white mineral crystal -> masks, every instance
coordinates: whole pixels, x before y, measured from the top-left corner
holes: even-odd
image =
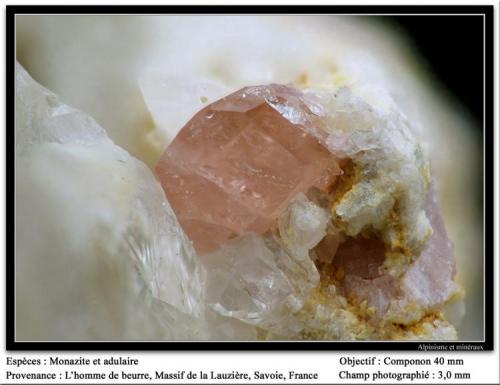
[[[311,202],[301,193],[292,202],[279,219],[279,230],[281,237],[274,234],[263,236],[251,233],[228,243],[219,250],[203,257],[204,265],[207,269],[207,301],[213,310],[227,317],[233,317],[277,335],[293,338],[305,327],[293,315],[302,308],[319,282],[319,275],[313,262],[309,257],[309,251],[324,237],[329,215],[326,211]]]
[[[335,206],[335,214],[340,222],[344,224],[347,235],[353,236],[370,226],[382,231],[386,242],[391,245],[400,234],[387,219],[397,200],[401,222],[396,225],[404,227],[404,236],[411,250],[417,252],[421,249],[432,231],[423,208],[430,177],[428,163],[424,157],[422,149],[412,133],[413,129],[402,113],[397,110],[386,111],[370,105],[360,98],[353,95],[349,88],[344,87],[336,92],[325,92],[319,95],[327,110],[327,123],[325,128],[329,133],[327,143],[332,152],[342,154],[360,167],[362,176],[354,184],[352,188]]]
[[[147,167],[112,142],[101,127],[89,116],[60,102],[55,95],[38,85],[18,63],[16,69],[16,216],[17,340],[142,339],[171,339],[204,338],[203,329],[195,324],[203,309],[201,284],[202,272],[192,248],[180,229],[160,186]]]
[[[325,236],[328,223],[331,218],[330,213],[326,210],[309,201],[304,194],[298,194],[279,218],[279,230],[280,236],[288,251],[295,254],[296,258],[305,259],[309,257],[309,250],[318,244]]]
[[[207,302],[215,311],[225,316],[233,317],[279,335],[288,336],[293,336],[301,330],[301,325],[293,318],[293,314],[302,307],[313,289],[318,284],[319,278],[317,271],[311,260],[299,260],[289,255],[275,239],[271,238],[266,239],[255,234],[248,234],[223,246],[220,250],[204,257],[204,264],[207,269]]]

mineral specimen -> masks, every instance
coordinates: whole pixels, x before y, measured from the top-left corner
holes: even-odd
[[[182,129],[159,161],[156,171],[179,222],[199,253],[207,270],[207,302],[215,312],[256,326],[270,333],[267,338],[315,335],[320,338],[384,338],[401,332],[396,326],[424,322],[424,317],[437,311],[459,288],[454,282],[454,257],[439,212],[427,162],[405,119],[396,111],[383,115],[345,88],[301,91],[293,86],[273,85],[246,87],[202,109]],[[349,322],[351,330],[338,330],[340,322]],[[317,325],[325,314],[330,320],[322,326]],[[314,321],[309,317],[316,312],[318,320]],[[364,330],[358,336],[352,330]],[[447,330],[446,321],[439,324]]]
[[[295,339],[439,339],[457,338],[453,327],[441,312],[459,288],[454,281],[454,257],[438,209],[426,155],[413,135],[419,135],[432,157],[435,188],[453,198],[441,202],[451,234],[467,233],[467,237],[456,238],[458,253],[467,269],[462,269],[462,282],[468,285],[470,313],[482,314],[478,293],[483,287],[474,283],[482,270],[481,260],[470,258],[482,245],[480,218],[474,220],[475,143],[468,134],[470,124],[441,100],[388,37],[349,17],[133,17],[131,18],[31,17],[16,18],[18,56],[36,74],[35,78],[83,111],[65,105],[19,67],[16,72],[16,338],[19,340],[294,340]],[[242,174],[267,194],[260,200],[218,180],[205,198],[192,174],[207,158],[213,174],[223,164],[222,180],[240,173],[217,151],[182,168],[189,187],[198,193],[181,203],[209,235],[214,221],[230,221],[196,253],[152,172],[117,144],[152,167],[178,131],[201,109],[249,84],[294,83],[300,90],[284,86],[249,87],[274,92],[282,87],[282,100],[264,97],[234,122],[251,126],[257,110],[272,124],[246,129],[222,146],[234,162],[241,157],[252,164],[293,180],[297,164],[304,171],[299,179],[308,183],[282,188]],[[308,160],[296,162],[292,143],[303,143],[298,132],[338,165],[328,175],[325,185],[306,182]],[[273,139],[260,149],[250,146],[248,153],[235,151],[251,135]],[[115,34],[111,45],[94,38],[104,29]],[[469,335],[481,339],[477,321],[469,317]],[[78,51],[64,42],[67,30],[78,41]],[[293,162],[285,166],[275,154],[289,153]],[[217,114],[236,115],[236,111],[214,111]],[[181,158],[203,153],[189,150]],[[201,195],[203,207],[192,206]],[[229,209],[217,213],[218,203]],[[251,163],[266,158],[265,165]],[[198,127],[203,138],[205,124]]]
[[[68,303],[57,309],[57,322],[40,318],[39,329],[28,328],[22,320],[17,327],[23,337],[71,336],[63,329],[69,319],[77,319],[80,327],[70,335],[82,335],[94,327],[92,319],[100,324],[113,323],[113,329],[103,328],[91,332],[95,339],[123,338],[251,340],[260,339],[362,339],[456,338],[453,327],[441,316],[440,309],[460,289],[454,281],[455,267],[452,247],[445,230],[425,160],[401,117],[385,116],[373,110],[346,89],[301,91],[290,86],[248,87],[206,107],[189,122],[163,156],[157,169],[169,202],[149,170],[108,139],[103,129],[90,117],[58,101],[57,97],[33,81],[20,65],[16,72],[16,140],[19,241],[17,249],[18,314],[27,321],[32,311],[54,307],[62,293],[44,290],[44,283],[55,271],[70,282],[78,308]],[[107,279],[87,290],[87,271],[106,275]],[[75,215],[79,217],[77,231],[73,231]],[[182,228],[200,252],[198,256]],[[110,299],[95,302],[97,296]]]

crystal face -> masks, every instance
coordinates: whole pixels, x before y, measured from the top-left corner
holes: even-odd
[[[340,170],[336,158],[321,142],[323,133],[317,126],[317,116],[306,103],[305,96],[293,88],[279,85],[244,88],[210,105],[195,115],[183,128],[164,153],[156,169],[157,174],[182,227],[200,253],[212,252],[228,240],[248,232],[263,233],[275,223],[278,215],[295,195],[314,186],[325,191],[334,181]]]

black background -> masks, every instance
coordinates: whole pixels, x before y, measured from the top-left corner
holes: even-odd
[[[427,70],[431,72],[443,83],[445,87],[475,119],[479,130],[482,130],[483,110],[483,73],[484,69],[483,54],[483,20],[482,15],[474,16],[453,15],[449,16],[391,16],[383,19],[397,31],[409,35],[417,49],[423,57],[423,63]]]

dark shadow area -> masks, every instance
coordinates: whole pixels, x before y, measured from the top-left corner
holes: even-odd
[[[483,74],[484,70],[483,57],[483,16],[464,16],[454,15],[452,16],[393,16],[384,18],[395,29],[409,35],[424,58],[423,63],[427,70],[433,73],[446,87],[469,111],[476,120],[480,130],[483,114]]]

